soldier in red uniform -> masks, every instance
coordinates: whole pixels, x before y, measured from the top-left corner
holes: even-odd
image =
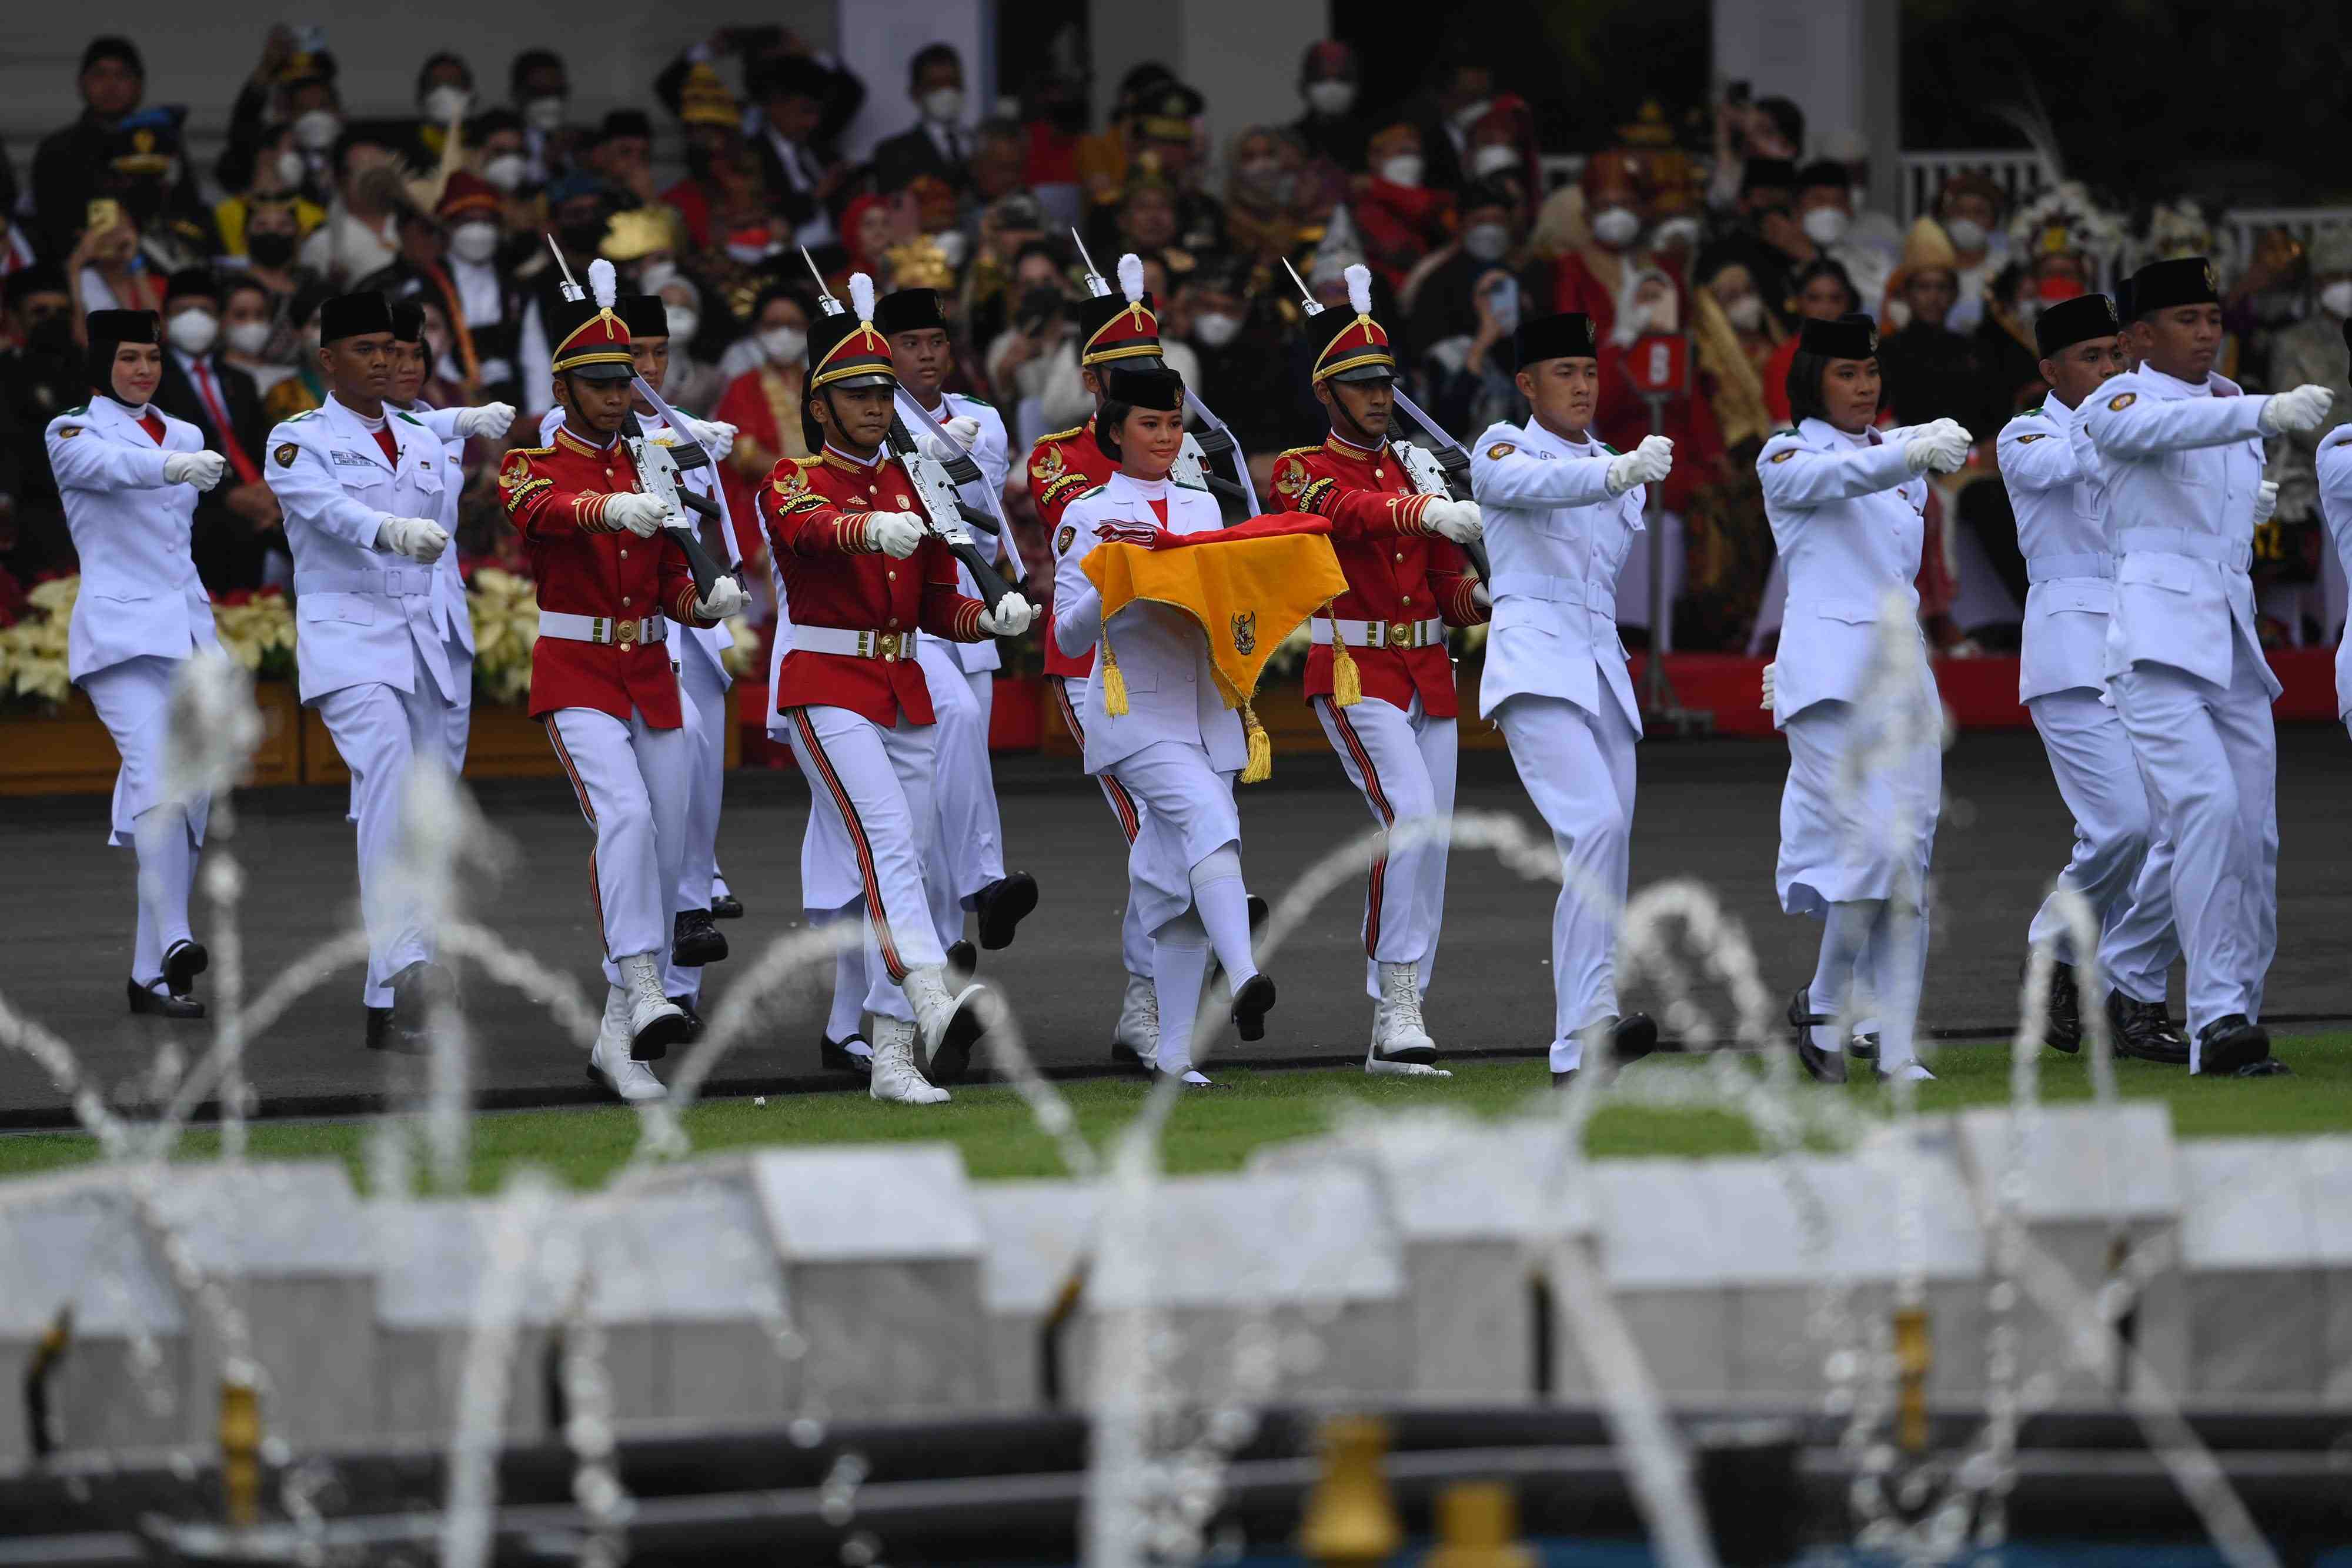
[[[976,984],[950,995],[923,881],[929,834],[937,831],[931,783],[938,758],[931,697],[915,651],[921,633],[961,642],[1024,633],[1034,615],[1025,599],[1010,591],[992,607],[959,591],[957,560],[928,527],[906,471],[884,453],[898,382],[887,341],[873,326],[874,287],[863,273],[849,282],[856,313],[823,316],[812,326],[803,433],[819,456],[779,462],[757,498],[792,614],[791,650],[778,664],[774,699],[816,803],[803,866],[805,907],[863,913],[867,956],[867,1009],[877,1019],[869,1092],[874,1099],[919,1104],[945,1102],[986,1028]],[[919,1068],[913,1045],[919,1031],[925,1057]]]
[[[553,392],[565,415],[551,446],[509,453],[499,479],[507,513],[526,538],[541,606],[529,711],[542,721],[595,836],[591,884],[607,953],[621,979],[609,988],[603,1026],[589,1061],[589,1075],[627,1103],[662,1098],[665,1089],[645,1064],[689,1034],[689,1019],[664,993],[664,964],[672,936],[671,895],[680,872],[694,764],[668,646],[673,622],[706,628],[740,612],[747,599],[739,582],[724,576],[699,598],[682,549],[661,531],[667,509],[656,497],[641,494],[630,451],[617,436],[632,410],[630,337],[603,287],[598,303],[569,302],[551,314]]]
[[[1141,262],[1129,254],[1118,264],[1123,293],[1090,298],[1077,306],[1082,382],[1099,407],[1104,398],[1103,372],[1110,365],[1146,370],[1164,366],[1152,298],[1141,288]],[[1118,466],[1097,446],[1092,417],[1083,425],[1041,438],[1032,449],[1027,467],[1029,491],[1057,561],[1075,536],[1063,526],[1062,513],[1074,498],[1107,483]],[[1131,900],[1122,922],[1122,957],[1129,977],[1111,1052],[1118,1061],[1148,1062],[1156,1059],[1159,1033],[1150,935],[1141,928]],[[1089,680],[1096,662],[1091,648],[1076,657],[1064,653],[1051,636],[1044,638],[1045,673],[1064,721],[1083,754],[1085,693],[1068,689]],[[1110,773],[1097,778],[1127,844],[1132,846],[1141,823],[1143,807]]]
[[[1275,487],[1284,507],[1332,518],[1332,543],[1349,586],[1328,614],[1313,619],[1305,691],[1345,768],[1397,845],[1371,866],[1363,931],[1374,1019],[1365,1071],[1377,1074],[1442,1075],[1420,1006],[1429,981],[1441,927],[1456,769],[1456,690],[1445,629],[1486,622],[1487,601],[1461,547],[1481,537],[1476,505],[1418,493],[1388,443],[1395,365],[1385,330],[1370,315],[1369,271],[1349,267],[1352,311],[1326,310],[1305,325],[1322,342],[1312,372],[1314,394],[1329,414],[1331,433],[1323,444],[1285,452],[1276,465]]]

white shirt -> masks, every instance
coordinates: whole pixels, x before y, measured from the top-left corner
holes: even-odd
[[[2076,442],[2078,413],[2052,393],[2043,404],[2016,416],[2002,428],[1998,442],[1999,465],[2010,497],[2030,581],[2022,635],[2020,701],[2080,686],[2104,692],[2105,639],[2113,597],[2114,565],[2105,536],[2102,487],[2096,477],[2096,454],[2085,442]]]

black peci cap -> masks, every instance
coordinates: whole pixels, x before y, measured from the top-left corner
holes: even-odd
[[[1878,330],[1871,318],[1862,314],[1846,314],[1831,320],[1806,319],[1801,324],[1799,350],[1832,359],[1860,360],[1874,358],[1878,350]]]
[[[904,332],[929,329],[947,329],[948,322],[940,291],[929,287],[908,287],[882,296],[876,307],[876,325],[886,337]]]
[[[396,341],[406,343],[419,343],[423,342],[424,313],[422,308],[413,303],[401,302],[390,304],[392,331]]]
[[[1123,402],[1134,407],[1163,412],[1180,412],[1185,405],[1184,384],[1179,373],[1163,366],[1139,368],[1113,364],[1106,373],[1105,393],[1107,401]]]
[[[2044,308],[2035,321],[2036,348],[2041,358],[2047,359],[2071,346],[2091,340],[2117,335],[2122,324],[2113,301],[2103,294],[2092,293],[2064,300]]]
[[[338,295],[323,300],[319,312],[321,343],[330,343],[350,337],[378,332],[390,333],[395,330],[389,303],[380,291]]]
[[[102,343],[109,348],[123,343],[158,345],[163,342],[159,313],[149,310],[109,309],[90,312],[87,318],[87,337],[93,348]]]
[[[1564,357],[1597,357],[1597,333],[1591,317],[1583,313],[1570,312],[1540,317],[1522,323],[1512,335],[1514,370],[1524,370],[1545,360]]]
[[[2209,259],[2200,256],[2157,260],[2139,268],[2131,278],[2132,311],[2135,319],[2158,310],[2180,306],[2219,303],[2217,277]]]
[[[615,309],[632,340],[652,338],[667,338],[670,333],[667,305],[657,294],[627,294],[616,297]]]

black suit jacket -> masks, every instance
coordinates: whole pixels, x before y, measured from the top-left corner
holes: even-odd
[[[968,163],[950,161],[920,123],[900,134],[878,143],[872,158],[877,187],[885,192],[898,190],[917,177],[927,173],[941,180],[952,190],[961,193],[970,183]],[[969,156],[972,132],[959,127],[957,133]]]
[[[165,350],[163,373],[153,401],[164,413],[195,425],[204,435],[205,449],[227,455],[224,435],[231,434],[257,473],[262,468],[270,422],[266,418],[255,382],[245,371],[226,363],[215,353],[205,360],[228,415],[231,430],[226,434],[215,428],[212,413],[191,377],[183,370],[176,351]],[[233,459],[223,486],[239,482]]]

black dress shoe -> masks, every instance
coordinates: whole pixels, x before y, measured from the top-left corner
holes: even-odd
[[[1655,1050],[1658,1039],[1657,1025],[1649,1015],[1636,1012],[1615,1022],[1611,1030],[1614,1060],[1621,1066],[1647,1056]]]
[[[1264,1017],[1276,1002],[1276,984],[1265,974],[1260,973],[1248,979],[1234,996],[1231,1011],[1239,1038],[1246,1042],[1263,1039],[1265,1032]]]
[[[1037,907],[1039,894],[1034,878],[1025,872],[1012,872],[983,887],[974,897],[974,911],[978,918],[980,946],[993,951],[1007,946],[1013,939],[1018,924]]]
[[[2187,1066],[2190,1056],[2189,1042],[2168,1016],[2165,1002],[2142,1002],[2116,990],[2110,990],[2105,1003],[2114,1035],[2114,1047],[2116,1054],[2165,1065]]]
[[[1120,1040],[1113,1040],[1109,1051],[1109,1059],[1116,1065],[1147,1076],[1154,1071],[1153,1067],[1132,1047]]]
[[[2195,1075],[2208,1077],[2245,1077],[2271,1075],[2284,1064],[2270,1065],[2270,1040],[2266,1031],[2240,1014],[2231,1014],[2211,1021],[2198,1034],[2200,1061]]]
[[[670,1003],[678,1008],[686,1019],[688,1028],[682,1043],[691,1043],[700,1039],[705,1030],[705,1021],[691,998],[684,996],[668,997]]]
[[[1800,987],[1791,997],[1786,1015],[1793,1031],[1792,1042],[1801,1066],[1817,1082],[1843,1083],[1847,1079],[1846,1062],[1842,1051],[1823,1051],[1813,1042],[1811,1031],[1813,1027],[1832,1024],[1833,1018],[1812,1013],[1808,987]]]
[[[697,967],[725,960],[729,955],[729,945],[724,936],[718,931],[709,910],[687,910],[678,912],[674,918],[673,961],[679,967]]]
[[[1848,1041],[1845,1048],[1848,1055],[1856,1060],[1874,1063],[1878,1059],[1880,1045],[1880,1035],[1876,1032],[1854,1034]]]
[[[440,1003],[455,1001],[457,992],[454,975],[447,968],[436,963],[422,960],[407,965],[387,981],[394,999],[391,1009],[401,1025],[419,1033],[426,1027],[431,1010]]]
[[[202,1001],[184,994],[159,993],[133,979],[126,981],[130,1013],[135,1016],[153,1016],[177,1019],[200,1019],[206,1016],[205,1005]]]
[[[820,1066],[825,1070],[844,1071],[869,1078],[872,1071],[870,1045],[860,1032],[837,1041],[821,1033]],[[847,1048],[852,1041],[868,1046],[867,1053],[853,1053]]]
[[[394,1054],[416,1056],[428,1053],[429,1044],[425,1031],[422,1027],[405,1024],[395,1018],[395,1009],[370,1007],[364,1009],[366,1014],[365,1045],[367,1050]]]
[[[960,988],[977,970],[977,952],[970,939],[960,939],[945,948],[945,960],[953,986]]]
[[[2044,1044],[2071,1055],[2079,1051],[2083,1036],[2076,972],[2072,965],[2053,963],[2043,1035]]]
[[[730,893],[714,895],[711,901],[709,912],[714,919],[739,919],[744,916],[744,907],[740,900]]]
[[[166,990],[178,998],[190,995],[194,978],[208,967],[208,952],[202,944],[192,939],[184,939],[172,945],[164,955],[163,977]]]

